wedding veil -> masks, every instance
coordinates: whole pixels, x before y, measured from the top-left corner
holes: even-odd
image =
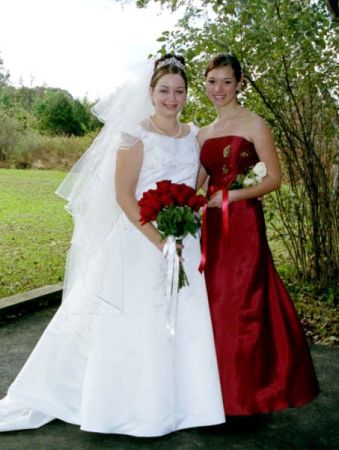
[[[66,210],[73,216],[74,230],[69,251],[67,256],[63,296],[63,303],[68,312],[68,316],[93,313],[97,303],[95,288],[90,292],[93,286],[86,283],[90,266],[90,261],[98,260],[106,239],[121,214],[121,210],[116,200],[114,178],[116,153],[119,148],[128,149],[139,139],[133,135],[133,129],[149,116],[153,110],[149,94],[149,85],[153,70],[154,60],[149,60],[143,63],[135,64],[127,70],[124,82],[110,95],[96,104],[93,109],[94,114],[105,124],[93,143],[71,170],[56,190],[56,194],[67,200]],[[86,294],[79,300],[81,288]],[[78,295],[71,295],[72,291],[76,290]]]

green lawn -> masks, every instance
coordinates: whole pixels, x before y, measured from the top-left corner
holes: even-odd
[[[54,171],[22,170],[0,169],[0,298],[5,296],[62,281],[63,277],[65,256],[68,248],[71,235],[72,225],[71,217],[64,209],[65,202],[54,194],[55,189],[64,177],[66,172]]]

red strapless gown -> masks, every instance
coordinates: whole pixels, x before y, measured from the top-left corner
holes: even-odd
[[[208,208],[206,218],[207,246],[205,273],[215,338],[216,348],[226,415],[246,415],[268,412],[301,405],[311,401],[318,394],[318,385],[305,336],[293,304],[275,268],[267,241],[261,202],[255,199],[234,202],[229,205],[229,227],[227,235],[223,237],[222,226],[222,210],[218,208]],[[237,136],[225,136],[206,140],[201,151],[201,161],[210,176],[209,192],[229,186],[239,173],[243,173],[249,166],[253,166],[258,160],[254,145],[244,138]]]

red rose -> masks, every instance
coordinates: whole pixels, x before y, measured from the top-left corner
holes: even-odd
[[[200,195],[196,195],[195,189],[182,183],[183,184],[173,183],[168,180],[163,180],[156,183],[156,189],[150,189],[143,194],[142,198],[137,202],[140,207],[140,220],[142,224],[155,220],[159,212],[168,207],[175,206],[184,206],[186,205],[196,212],[205,204],[206,200],[204,196]]]
[[[171,206],[174,204],[174,200],[173,197],[170,192],[166,193],[163,193],[160,198],[160,200],[162,204],[165,208],[167,206]]]
[[[184,206],[186,203],[186,197],[183,193],[179,193],[176,197],[176,204],[179,206]]]
[[[162,200],[158,198],[154,196],[155,197],[151,197],[148,202],[149,207],[152,209],[158,214],[160,210],[161,210],[163,206],[161,201]]]
[[[148,190],[149,191],[144,192],[142,198],[138,201],[138,205],[142,207],[145,206],[146,206],[151,202],[158,200],[158,202],[160,202],[160,198],[159,194],[156,190],[152,189]]]
[[[198,195],[196,196],[197,200],[197,206],[196,204],[197,210],[198,210],[205,205],[206,201],[206,198],[202,195]]]
[[[170,191],[171,185],[172,184],[170,180],[163,180],[156,183],[157,187],[157,191],[160,193],[166,193]]]
[[[140,209],[140,221],[142,225],[143,225],[156,219],[157,215],[157,213],[151,208],[146,206]]]
[[[196,193],[195,189],[189,186],[185,185],[184,186],[182,191],[186,198],[186,200],[192,196],[196,195]]]
[[[195,190],[192,188],[184,184],[172,184],[171,188],[171,192],[179,206],[183,206],[186,202],[186,201],[190,196],[195,194]]]
[[[190,208],[194,209],[195,207],[195,197],[192,197],[188,199],[187,204]]]
[[[174,198],[174,200],[177,200],[178,196],[179,194],[180,196],[181,190],[181,189],[179,185],[177,184],[172,184],[172,187],[171,185],[170,191]]]
[[[195,195],[188,199],[187,204],[187,205],[195,211],[197,212],[205,203],[205,198],[201,195]]]
[[[143,198],[139,199],[138,204],[140,207],[143,207],[147,205],[147,199],[144,198],[146,197],[141,197]]]
[[[157,190],[154,190],[152,189],[148,191],[147,199],[151,200],[149,199],[159,198],[160,196]]]

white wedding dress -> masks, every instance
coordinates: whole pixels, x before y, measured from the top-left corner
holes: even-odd
[[[88,260],[85,279],[77,279],[16,379],[9,388],[7,396],[0,402],[0,431],[5,431],[38,427],[56,418],[80,426],[82,430],[106,433],[118,433],[137,436],[158,436],[183,428],[217,424],[225,421],[204,278],[198,271],[200,252],[199,238],[185,237],[183,254],[186,273],[190,284],[179,291],[174,335],[168,331],[168,304],[166,296],[167,261],[158,249],[121,213],[98,253]],[[143,140],[144,156],[136,194],[139,199],[144,191],[155,187],[155,182],[165,179],[194,186],[199,165],[198,147],[193,132],[183,138],[173,138],[150,132],[140,126],[135,129],[135,135]]]

